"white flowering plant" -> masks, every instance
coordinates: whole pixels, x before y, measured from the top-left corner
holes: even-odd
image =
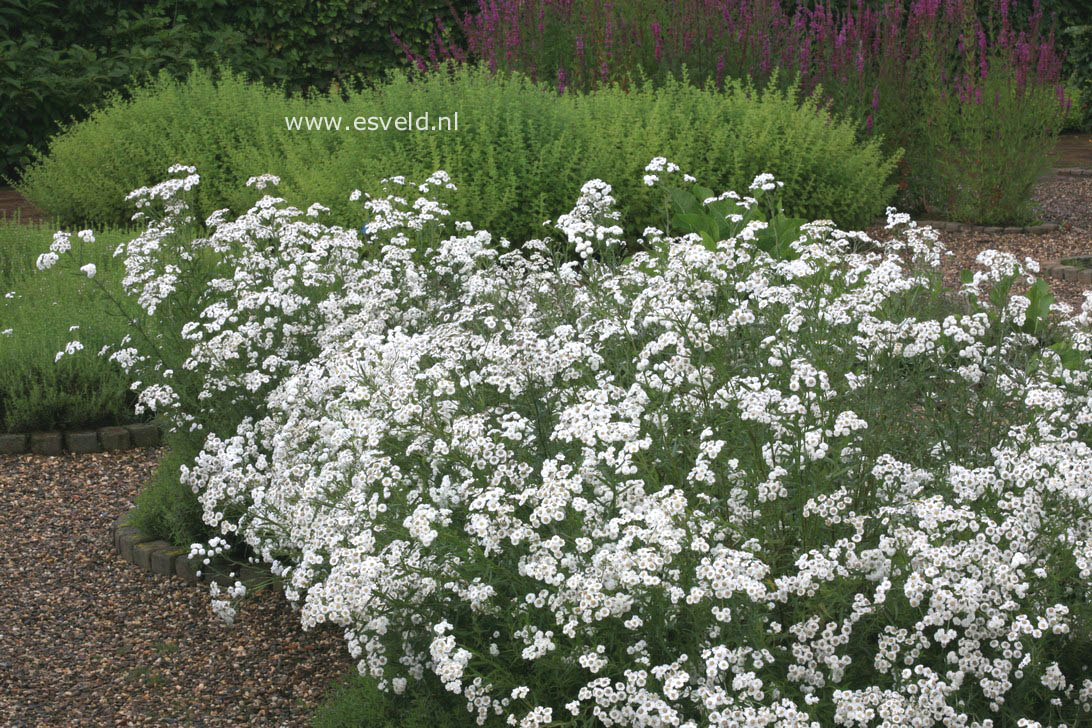
[[[587,183],[573,211],[554,222],[559,239],[534,240],[511,252],[469,223],[439,227],[443,205],[389,201],[371,205],[383,242],[378,256],[364,256],[357,233],[311,221],[269,199],[233,222],[219,221],[210,249],[244,266],[217,289],[226,305],[183,327],[209,387],[208,402],[261,399],[230,433],[208,428],[203,450],[183,472],[218,540],[193,552],[221,551],[229,540],[271,565],[306,629],[329,622],[340,626],[361,672],[396,694],[438,685],[461,698],[478,725],[735,726],[1075,726],[1088,721],[1092,704],[1090,579],[1092,571],[1091,295],[1078,313],[1050,305],[1066,356],[1024,328],[1031,301],[1011,288],[1002,302],[986,294],[1004,276],[1033,285],[1034,263],[991,251],[954,301],[938,284],[942,247],[935,232],[889,210],[892,239],[879,242],[820,221],[803,224],[783,255],[772,255],[743,232],[709,243],[696,233],[647,232],[640,250],[622,261],[610,186],[596,180]],[[249,300],[258,272],[273,281],[297,280],[312,292],[290,305]],[[227,361],[251,367],[260,386],[227,377]],[[237,588],[213,595],[218,611],[231,620]],[[201,409],[179,413],[178,424],[201,425]],[[271,363],[263,358],[267,341],[282,348]],[[229,241],[256,251],[234,259]],[[439,172],[428,188],[447,187]]]
[[[699,184],[693,176],[683,173],[677,165],[662,157],[656,157],[645,167],[644,184],[660,188],[663,194],[663,214],[666,233],[676,235],[697,234],[708,249],[715,250],[720,240],[739,238],[753,242],[757,248],[779,259],[793,259],[797,254],[790,244],[799,237],[805,219],[786,216],[781,201],[780,189],[784,185],[767,172],[757,176],[748,189],[754,196],[742,196],[731,190],[718,194]]]
[[[375,254],[394,236],[400,244],[399,251],[431,248],[442,235],[448,210],[439,201],[454,186],[442,172],[415,186],[398,177],[383,181],[391,195],[362,202],[370,217],[366,232],[317,222],[328,210],[316,203],[305,211],[285,205],[283,199],[266,193],[246,212],[233,220],[226,209],[215,212],[200,224],[192,215],[192,197],[201,180],[194,166],[176,165],[167,170],[171,177],[156,185],[135,190],[128,196],[138,209],[133,219],[147,225],[141,234],[117,247],[115,255],[123,260],[125,272],[120,297],[95,277],[96,268],[85,264],[64,233],[58,233],[49,251],[37,259],[38,270],[56,267],[89,283],[129,323],[130,333],[116,345],[104,347],[98,353],[121,366],[132,380],[138,414],[154,413],[168,428],[168,439],[176,448],[198,452],[209,433],[230,434],[244,418],[262,417],[267,396],[282,380],[316,355],[327,324],[340,320],[343,300],[334,293],[344,288],[347,276],[373,275]],[[281,180],[269,174],[248,179],[247,185],[261,191],[276,187]],[[56,355],[59,359],[83,348],[77,339]],[[184,524],[173,532],[201,533],[200,525]]]

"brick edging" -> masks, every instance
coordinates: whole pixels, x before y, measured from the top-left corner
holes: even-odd
[[[207,567],[199,560],[188,558],[189,549],[177,547],[167,542],[147,535],[127,523],[131,514],[126,514],[117,518],[112,525],[112,538],[115,550],[122,559],[138,566],[147,572],[168,577],[177,577],[189,585],[216,582],[222,586],[228,586],[238,580],[249,586],[270,581],[271,573],[268,567],[253,565],[235,566],[223,559],[216,559]],[[199,570],[202,577],[196,576]]]
[[[1030,226],[982,226],[965,223],[921,219],[916,221],[919,226],[929,226],[939,231],[958,232],[973,232],[987,234],[1047,234],[1061,230],[1061,225],[1057,223],[1047,223]]]
[[[1058,260],[1043,262],[1040,267],[1040,272],[1045,276],[1049,276],[1063,280],[1092,286],[1092,268],[1080,268],[1075,266],[1067,265]]]
[[[0,434],[0,455],[30,453],[55,456],[68,452],[79,453],[106,452],[134,448],[153,447],[160,444],[162,434],[158,426],[153,423],[136,423],[131,425],[102,427],[92,430],[82,430]]]
[[[1047,234],[1061,230],[1061,225],[1057,223],[1046,223],[1029,226],[985,226],[949,221],[940,221],[923,219],[915,221],[920,225],[927,225],[939,231],[958,232],[974,232],[986,234]],[[1055,168],[1051,171],[1059,176],[1080,177],[1092,177],[1092,168],[1076,167],[1067,167],[1063,168]],[[886,220],[880,220],[879,223],[885,224]]]

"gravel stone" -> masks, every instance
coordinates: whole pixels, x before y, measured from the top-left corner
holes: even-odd
[[[298,618],[277,588],[269,588],[241,606],[234,625],[229,627],[212,615],[208,586],[189,587],[179,579],[152,575],[118,557],[110,533],[119,515],[128,513],[139,487],[151,476],[160,449],[49,457],[30,455],[0,455],[0,532],[16,535],[0,553],[0,582],[5,590],[0,602],[0,726],[27,728],[72,726],[225,728],[229,726],[304,727],[331,683],[354,667],[339,630],[327,626],[303,633]]]
[[[1033,199],[1040,211],[1041,218],[1050,221],[1051,232],[1036,234],[1034,226],[1027,234],[990,234],[980,229],[941,232],[940,239],[953,254],[943,259],[941,268],[946,286],[958,290],[960,270],[980,270],[974,259],[983,251],[991,249],[1012,253],[1020,259],[1029,258],[1041,263],[1075,257],[1092,255],[1092,178],[1056,175],[1039,180],[1033,192]],[[1082,282],[1074,275],[1072,281],[1047,275],[1041,270],[1057,302],[1069,305],[1075,313],[1079,311],[1084,298],[1084,291],[1092,285]],[[866,231],[875,239],[885,239],[891,235],[880,226],[873,226]]]

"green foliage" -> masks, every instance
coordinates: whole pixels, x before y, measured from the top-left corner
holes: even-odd
[[[468,725],[471,721],[463,705],[439,685],[419,682],[407,687],[408,695],[400,696],[378,691],[374,678],[361,676],[354,670],[332,688],[314,716],[312,723],[313,728],[455,728]]]
[[[207,213],[225,205],[245,210],[259,195],[243,185],[249,175],[279,169],[290,156],[281,148],[284,141],[293,142],[306,154],[309,142],[322,142],[320,136],[301,134],[289,140],[280,134],[284,116],[304,109],[299,101],[228,72],[215,81],[211,75],[196,69],[186,81],[178,81],[163,72],[154,81],[134,89],[128,99],[115,94],[106,106],[50,141],[49,154],[28,169],[19,188],[36,204],[58,216],[64,224],[118,223],[129,220],[134,208],[123,200],[134,189],[160,181],[170,165],[178,162],[196,165],[205,179],[197,205]]]
[[[1067,95],[1071,97],[1073,104],[1066,118],[1065,127],[1069,129],[1088,132],[1092,130],[1092,59],[1092,17],[1088,17],[1084,25],[1071,25],[1064,28],[1061,34],[1062,43],[1067,52],[1066,67],[1071,71],[1065,88]]]
[[[762,195],[761,204],[747,205],[730,197],[714,199],[713,190],[695,184],[692,192],[675,187],[667,187],[672,212],[670,230],[673,235],[695,233],[701,236],[704,245],[710,250],[715,250],[718,241],[734,238],[751,223],[767,223],[755,235],[755,246],[779,260],[792,260],[798,256],[789,246],[800,236],[801,227],[808,221],[803,218],[788,217],[778,202]]]
[[[0,177],[13,177],[58,128],[72,119],[83,119],[90,109],[109,102],[109,95],[162,72],[179,79],[186,75],[195,61],[210,70],[218,63],[263,82],[298,92],[349,86],[362,77],[377,78],[388,68],[408,65],[408,55],[395,39],[396,35],[408,49],[422,48],[435,36],[442,40],[450,33],[437,34],[435,18],[468,9],[471,0],[427,0],[408,4],[399,0],[377,0],[366,4],[344,0],[324,0],[303,4],[287,0],[232,2],[209,0],[179,3],[174,0],[138,0],[121,4],[107,0],[78,0],[63,3],[50,0],[9,0],[0,9],[0,112],[10,131],[0,142]]]
[[[1037,278],[1024,295],[1029,301],[1023,323],[1013,329],[1036,338],[1047,346],[1054,346],[1061,343],[1060,331],[1052,324],[1051,307],[1055,302],[1048,283],[1043,278]],[[975,294],[968,294],[967,299],[973,313],[986,313],[992,327],[1002,326],[1001,312],[1011,297],[1013,287],[1019,277],[1015,274],[1010,274],[1000,278],[987,293],[988,305],[983,305]],[[973,272],[964,269],[960,275],[962,283],[967,284],[973,280]]]
[[[985,225],[1029,224],[1037,219],[1030,193],[1036,182],[1049,167],[1062,120],[1057,111],[1057,91],[1047,87],[1023,86],[997,63],[981,81],[980,103],[947,94],[925,81],[919,90],[923,98],[918,115],[900,121],[907,150],[909,188],[917,192],[907,205],[932,216]]]
[[[128,380],[116,365],[95,355],[106,343],[116,343],[126,331],[126,322],[102,309],[86,305],[90,281],[34,276],[34,258],[48,248],[52,236],[49,228],[6,221],[0,222],[0,432],[90,428],[134,421],[133,402]],[[100,232],[98,241],[82,249],[83,262],[94,262],[99,268],[98,275],[117,284],[120,266],[111,256],[115,244],[127,233],[117,230]],[[57,355],[70,341],[79,341],[85,349],[55,361]]]
[[[260,195],[241,185],[250,176],[268,172],[283,178],[278,193],[300,207],[322,200],[338,219],[355,224],[363,222],[359,207],[345,199],[344,190],[356,188],[378,195],[382,178],[396,173],[422,179],[436,169],[445,169],[461,189],[452,213],[517,242],[542,235],[541,222],[568,210],[584,182],[597,177],[614,185],[633,233],[660,222],[657,197],[641,184],[642,169],[652,157],[662,155],[721,189],[744,189],[762,171],[784,180],[783,203],[790,216],[832,219],[845,226],[865,226],[880,214],[894,191],[887,181],[896,160],[881,153],[879,140],[858,141],[856,127],[819,109],[815,99],[799,99],[795,88],[758,90],[734,83],[723,93],[673,81],[662,87],[609,88],[584,96],[558,94],[520,77],[494,77],[478,68],[419,78],[396,72],[382,87],[351,92],[345,100],[329,96],[290,99],[226,72],[218,82],[198,71],[182,84],[166,77],[133,92],[132,100],[120,99],[54,139],[47,154],[28,170],[20,188],[35,204],[69,222],[125,220],[132,213],[122,201],[129,190],[161,180],[171,163],[195,164],[203,179],[195,206],[200,217],[224,206],[241,213]],[[287,130],[284,116],[337,116],[346,127],[359,115],[396,117],[407,114],[458,117],[457,132]]]
[[[1089,129],[1089,115],[1092,110],[1089,103],[1089,95],[1092,91],[1092,85],[1087,86],[1087,91],[1082,88],[1080,81],[1076,76],[1072,76],[1065,84],[1064,93],[1069,105],[1064,117],[1062,125],[1062,132],[1078,132]]]
[[[373,192],[376,185],[353,174],[363,158],[383,176],[398,170],[419,178],[438,168],[446,169],[461,190],[452,212],[513,241],[542,236],[542,220],[568,211],[585,181],[598,178],[613,185],[629,234],[639,235],[645,226],[662,224],[657,196],[641,183],[644,166],[655,156],[663,156],[720,190],[745,189],[754,177],[767,170],[783,181],[785,210],[802,217],[828,217],[850,226],[866,225],[881,214],[894,189],[886,183],[895,162],[882,156],[878,142],[859,143],[852,124],[832,118],[811,99],[798,99],[795,87],[781,92],[772,84],[761,93],[743,84],[731,84],[721,93],[671,80],[659,88],[647,83],[625,89],[615,85],[590,94],[558,96],[545,85],[535,85],[517,76],[492,79],[483,71],[460,71],[452,77],[436,74],[417,81],[401,76],[359,101],[360,108],[377,109],[375,114],[399,114],[399,108],[418,112],[452,109],[460,111],[460,132],[436,134],[386,133],[376,136],[352,136],[330,171],[312,172]]]
[[[275,0],[263,2],[244,2],[231,7],[233,27],[247,28],[252,40],[271,51],[285,68],[275,79],[294,91],[313,89],[327,90],[332,84],[341,87],[349,85],[360,75],[374,76],[387,69],[409,64],[406,50],[423,48],[440,32],[435,19],[463,12],[478,4],[472,0],[416,0],[410,3],[399,0],[375,0],[365,3],[348,0],[325,0],[304,5],[292,0]],[[213,0],[196,3],[207,17],[224,13],[223,3]],[[455,29],[457,24],[449,21],[444,27]]]
[[[148,535],[165,540],[179,547],[185,547],[208,538],[212,532],[202,521],[200,506],[189,487],[180,482],[180,466],[191,464],[201,448],[200,441],[183,433],[168,433],[165,440],[168,450],[158,464],[152,479],[142,487],[134,502],[134,508],[129,517],[129,523]]]
[[[98,0],[56,3],[45,0],[15,0],[0,11],[0,111],[11,131],[0,145],[0,176],[14,177],[17,169],[30,161],[34,149],[42,148],[48,138],[70,119],[84,117],[88,111],[133,82],[163,72],[178,76],[188,72],[194,59],[218,60],[233,68],[257,76],[278,78],[286,67],[261,46],[251,43],[243,29],[214,23],[185,24],[172,17],[171,4],[164,0],[121,4]]]

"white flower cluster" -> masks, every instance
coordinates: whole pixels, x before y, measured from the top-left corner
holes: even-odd
[[[597,179],[584,184],[576,204],[572,211],[559,217],[556,225],[564,234],[569,243],[573,245],[578,256],[586,260],[596,247],[607,249],[619,246],[623,243],[623,229],[615,223],[620,219],[620,214],[614,209],[615,201],[611,194],[612,190],[610,185]],[[611,222],[616,224],[603,225],[602,222]]]
[[[644,175],[643,180],[645,185],[651,187],[663,181],[660,175],[671,175],[679,173],[681,171],[679,166],[663,157],[654,157],[645,168],[645,171],[651,173]],[[689,174],[683,172],[682,177],[683,181],[687,183],[692,183],[696,182],[696,178]]]
[[[932,231],[909,225],[901,238],[854,253],[864,237],[819,221],[804,227],[791,261],[774,259],[744,234],[708,247],[694,236],[656,237],[656,249],[612,265],[588,255],[591,244],[620,242],[609,186],[593,180],[558,226],[584,262],[554,261],[551,241],[529,241],[521,251],[499,253],[487,234],[460,223],[455,235],[426,245],[419,233],[440,223],[448,211],[428,198],[367,200],[381,255],[364,260],[359,237],[266,198],[234,222],[214,215],[212,236],[193,244],[231,261],[202,314],[182,331],[208,402],[224,408],[261,396],[265,409],[230,433],[212,434],[185,478],[199,495],[206,521],[273,564],[306,629],[326,621],[340,625],[360,670],[399,694],[426,677],[461,695],[479,724],[539,726],[570,719],[609,726],[918,726],[1077,725],[1091,709],[1089,581],[1092,576],[1092,403],[1089,368],[1013,329],[1019,303],[1004,317],[952,313],[938,322],[905,301],[927,300],[934,290],[928,270],[944,252]],[[171,279],[150,248],[156,233],[130,244],[130,288],[151,310]],[[1062,322],[1068,346],[1087,363],[1092,296],[1077,317]],[[907,377],[920,371],[924,389],[904,411],[890,412],[886,399]],[[886,430],[928,406],[937,422],[901,442]],[[992,436],[954,438],[940,424],[959,415]],[[980,282],[1029,269],[1015,261],[993,255]],[[650,176],[674,172],[662,157],[649,165]],[[230,604],[215,590],[216,609],[231,619]],[[777,188],[772,178],[759,177],[757,192]],[[451,184],[440,174],[416,190]]]

